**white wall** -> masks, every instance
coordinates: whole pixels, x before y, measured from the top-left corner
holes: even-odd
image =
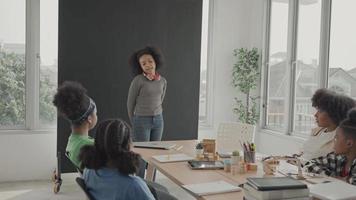
[[[234,103],[234,98],[240,95],[231,85],[232,80],[231,75],[233,65],[236,61],[233,55],[233,49],[244,47],[250,48],[253,47],[262,48],[263,24],[263,12],[264,0],[224,0],[222,1],[210,1],[211,7],[209,17],[209,28],[208,65],[212,73],[212,79],[207,81],[213,81],[214,85],[208,92],[212,92],[212,112],[207,114],[212,116],[212,128],[199,128],[199,138],[215,137],[219,122],[234,121],[238,120],[232,111]],[[255,92],[259,96],[259,89]]]
[[[0,182],[23,180],[33,180],[50,179],[52,172],[56,165],[56,134],[53,132],[51,133],[47,132],[37,133],[0,133]]]

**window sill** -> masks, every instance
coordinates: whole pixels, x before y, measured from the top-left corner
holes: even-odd
[[[304,143],[306,140],[306,138],[294,135],[289,135],[282,133],[278,131],[267,129],[260,129],[259,133],[262,134],[260,133],[267,134],[273,136],[282,138],[288,140],[292,140],[299,143]]]
[[[0,135],[22,135],[39,134],[56,134],[57,130],[56,128],[52,128],[50,129],[46,129],[30,130],[23,129],[21,130],[0,130]]]

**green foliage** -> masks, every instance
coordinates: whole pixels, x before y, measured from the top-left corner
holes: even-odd
[[[12,53],[0,52],[0,114],[0,125],[15,125],[24,124],[25,118],[25,56]]]
[[[25,97],[26,81],[25,70],[26,72],[25,63],[25,55],[5,52],[0,50],[0,119],[0,126],[8,126],[25,125]],[[46,119],[46,121],[53,121],[56,116],[56,111],[52,103],[53,94],[55,91],[56,85],[52,84],[48,76],[41,76],[40,85],[40,119]]]
[[[258,64],[259,56],[258,49],[254,47],[251,51],[245,48],[241,48],[237,49],[234,49],[233,53],[236,58],[237,56],[237,62],[234,64],[232,74],[232,84],[238,91],[243,93],[246,97],[244,101],[237,98],[235,98],[235,103],[236,105],[233,109],[234,113],[238,115],[239,120],[244,123],[252,124],[256,124],[259,116],[258,112],[257,101],[258,97],[254,97],[250,95],[252,90],[256,89],[257,85],[257,81],[259,77],[259,68]]]
[[[56,109],[53,104],[52,102],[56,91],[57,85],[58,84],[52,83],[51,83],[49,75],[47,75],[43,73],[41,73],[40,88],[40,95],[39,104],[40,110],[39,117],[42,122],[47,123],[53,123],[55,120],[57,115],[56,114]]]
[[[240,155],[239,151],[233,151],[232,154],[232,156],[239,156]]]

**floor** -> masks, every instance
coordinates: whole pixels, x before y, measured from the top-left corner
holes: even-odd
[[[74,178],[79,175],[76,173],[62,174],[63,183],[58,194],[53,194],[53,183],[50,181],[28,181],[20,182],[0,183],[0,200],[75,200],[86,199],[84,194],[76,183]],[[193,197],[177,185],[175,184],[162,174],[158,172],[156,176],[156,182],[157,182],[167,187],[171,194],[179,199],[184,200],[194,200],[195,198]]]

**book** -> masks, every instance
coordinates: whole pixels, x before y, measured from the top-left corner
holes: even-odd
[[[193,160],[194,158],[185,154],[180,153],[178,154],[172,154],[162,155],[158,155],[152,156],[152,158],[162,163],[174,162],[178,162],[185,161]]]
[[[315,197],[322,200],[355,200],[356,198],[356,186],[347,183],[339,180],[338,180],[331,182],[327,183],[323,183],[312,185],[310,185],[310,192],[311,196]]]
[[[300,181],[292,178],[290,177],[267,177],[261,178],[249,177],[251,178],[247,178],[248,183],[254,188],[257,190],[264,191],[274,190],[293,189],[303,189],[307,188],[307,185]]]
[[[299,197],[295,198],[287,198],[277,199],[280,200],[310,200],[310,197]],[[256,198],[248,193],[247,194],[244,190],[245,194],[244,192],[244,200],[261,200],[257,198]],[[263,200],[265,200],[264,198]]]
[[[283,199],[296,198],[309,197],[309,193],[310,193],[308,188],[300,189],[291,189],[279,190],[261,191],[257,190],[250,185],[249,183],[245,183],[243,187],[246,194],[247,193],[249,194],[253,197],[259,200],[276,200]]]
[[[214,194],[232,192],[241,191],[241,188],[237,186],[231,184],[224,181],[217,181],[215,182],[211,182],[194,184],[184,185],[182,187],[199,196]]]

